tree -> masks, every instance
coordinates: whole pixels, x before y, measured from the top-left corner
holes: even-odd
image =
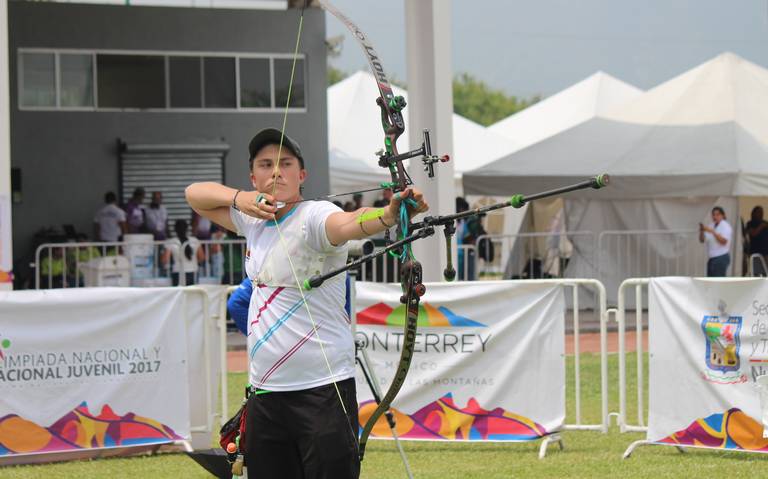
[[[327,71],[327,78],[328,86],[331,86],[335,84],[349,76],[347,72],[336,68],[328,64]]]
[[[541,97],[537,95],[529,99],[522,99],[491,88],[483,82],[466,73],[461,73],[453,79],[453,90],[454,112],[484,126],[488,126],[504,118],[540,101]]]

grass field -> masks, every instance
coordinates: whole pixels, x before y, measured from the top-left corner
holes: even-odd
[[[566,448],[562,452],[553,444],[545,460],[537,459],[538,443],[511,444],[501,443],[482,444],[419,442],[405,442],[404,446],[415,477],[441,479],[451,478],[596,477],[646,478],[713,477],[765,477],[768,459],[765,455],[695,450],[682,455],[675,448],[651,446],[639,448],[629,460],[621,460],[622,453],[631,442],[643,438],[643,434],[633,433],[620,434],[614,425],[608,434],[588,431],[567,431],[562,434]],[[105,459],[38,466],[0,468],[0,478],[27,478],[54,477],[63,479],[76,478],[204,478],[213,477],[182,453],[124,459]],[[405,478],[400,459],[391,441],[370,441],[362,471],[362,478]],[[581,358],[582,372],[582,422],[597,423],[600,415],[599,355],[583,354]],[[610,355],[610,394],[609,411],[618,411],[617,374],[617,355]],[[629,355],[627,363],[629,369],[628,416],[634,419],[636,404],[634,373],[635,355]],[[232,411],[246,379],[245,374],[232,373],[229,379]],[[568,403],[568,423],[574,421],[573,374],[569,366]],[[569,357],[567,365],[572,366],[573,357]],[[250,479],[259,478],[253,472]]]

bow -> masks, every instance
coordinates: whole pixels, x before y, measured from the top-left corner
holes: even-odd
[[[401,154],[397,150],[397,140],[406,131],[402,111],[405,106],[405,99],[401,96],[395,96],[379,57],[364,32],[327,0],[318,0],[319,4],[343,23],[354,36],[361,47],[375,77],[380,96],[375,100],[380,109],[382,126],[384,133],[384,148],[379,157],[379,165],[390,170],[393,192],[398,195],[413,183],[405,168],[403,162],[408,159],[420,156],[430,177],[434,176],[433,164],[439,161],[447,161],[447,157],[432,156],[428,130],[424,132],[424,141],[421,148]],[[426,292],[422,280],[422,266],[416,259],[410,246],[410,242],[404,242],[397,248],[389,248],[390,252],[399,249],[400,266],[400,280],[402,291],[401,301],[405,306],[404,338],[399,362],[392,382],[371,416],[364,426],[359,441],[359,457],[363,459],[368,438],[377,420],[385,413],[403,385],[409,370],[414,351],[420,298]],[[397,222],[397,238],[402,242],[409,237],[411,221],[407,208],[408,199],[404,199]]]
[[[425,217],[420,223],[412,223],[407,207],[414,202],[408,198],[403,199],[397,220],[396,239],[381,250],[361,257],[335,270],[300,281],[291,263],[292,270],[313,326],[315,336],[319,339],[316,325],[303,292],[320,286],[326,280],[385,254],[390,253],[398,257],[400,264],[401,301],[405,306],[404,337],[400,358],[394,377],[387,391],[364,426],[359,439],[359,458],[363,459],[368,438],[376,422],[389,408],[405,381],[413,356],[416,336],[420,299],[427,291],[422,282],[422,266],[412,253],[411,242],[434,235],[436,227],[443,226],[446,242],[448,259],[444,275],[445,279],[452,280],[456,274],[451,261],[451,238],[455,232],[455,221],[468,217],[511,206],[519,208],[529,201],[584,188],[601,188],[607,185],[608,175],[601,175],[576,184],[528,196],[516,195],[500,203],[451,215]],[[433,179],[435,163],[449,161],[449,157],[432,155],[429,131],[424,129],[422,147],[403,153],[398,152],[397,141],[406,129],[402,113],[406,101],[400,96],[395,96],[378,55],[364,32],[327,0],[316,0],[319,5],[342,22],[352,33],[364,52],[377,83],[380,96],[375,100],[381,112],[381,122],[384,134],[384,147],[379,156],[378,165],[389,170],[392,182],[373,189],[391,188],[395,194],[400,194],[413,183],[404,166],[404,161],[419,157],[428,176]],[[303,17],[302,10],[291,77],[282,130],[285,130]],[[331,377],[335,377],[320,340],[321,349]],[[348,416],[338,388],[335,387],[344,413]],[[277,229],[282,243],[282,234],[277,222]]]

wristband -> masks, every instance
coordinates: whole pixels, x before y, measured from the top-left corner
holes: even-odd
[[[236,204],[236,199],[241,190],[237,190],[234,195],[233,197],[232,204],[232,208],[236,210],[236,211],[240,211],[240,210]]]

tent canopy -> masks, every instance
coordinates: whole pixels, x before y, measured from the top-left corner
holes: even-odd
[[[366,188],[390,179],[387,171],[379,166],[375,151],[383,146],[380,111],[375,101],[379,94],[373,77],[368,71],[360,71],[328,88],[329,146],[331,177],[331,194]],[[484,127],[454,113],[453,118],[453,153],[451,157],[457,178],[464,172],[476,168],[495,160],[516,149],[516,145],[513,141],[489,131]],[[420,146],[409,144],[408,135],[404,134],[398,142],[399,151],[403,152]],[[406,90],[393,86],[394,93],[408,98]],[[403,113],[407,124],[408,106]]]
[[[535,104],[488,127],[491,131],[502,135],[518,143],[519,149],[531,145],[604,113],[617,106],[625,103],[641,94],[641,90],[606,73],[599,71],[585,79]]]
[[[464,175],[464,186],[467,193],[481,192],[493,194],[531,193],[601,173],[612,174],[612,187],[596,193],[589,190],[571,193],[572,197],[629,198],[765,195],[768,190],[768,70],[729,53],[725,53],[646,92],[616,109],[507,156]]]

